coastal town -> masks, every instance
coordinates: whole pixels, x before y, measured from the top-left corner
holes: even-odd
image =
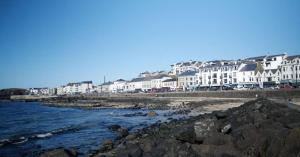
[[[171,65],[170,71],[144,72],[140,73],[137,77],[130,80],[119,79],[114,81],[104,81],[101,85],[96,85],[91,81],[73,82],[54,88],[30,88],[29,90],[31,95],[66,95],[89,94],[114,93],[147,93],[170,92],[181,91],[179,92],[197,91],[237,90],[264,89],[272,89],[274,90],[283,88],[285,89],[298,88],[300,84],[300,55],[289,56],[285,53],[281,54],[267,55],[235,60],[194,61],[179,62]]]

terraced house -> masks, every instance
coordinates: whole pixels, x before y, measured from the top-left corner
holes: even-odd
[[[285,58],[282,63],[281,66],[281,83],[288,83],[295,84],[299,84],[300,72],[300,55],[296,55],[294,56],[290,56]]]

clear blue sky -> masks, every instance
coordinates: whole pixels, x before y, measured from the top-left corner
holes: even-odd
[[[53,87],[75,81],[92,80],[97,84],[102,83],[104,74],[108,80],[114,80],[120,78],[129,79],[136,76],[143,71],[170,70],[170,64],[180,61],[189,60],[235,59],[267,54],[268,53],[274,54],[286,52],[290,55],[300,54],[300,1],[278,0],[198,0],[76,0],[0,0],[0,88],[17,87],[42,87],[46,86]]]

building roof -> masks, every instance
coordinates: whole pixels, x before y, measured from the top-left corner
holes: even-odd
[[[110,81],[108,82],[106,82],[100,85],[109,85],[114,84]]]
[[[83,81],[81,82],[79,83],[85,83],[92,84],[92,81]]]
[[[146,79],[144,78],[146,77],[140,77],[138,78],[134,78],[129,82],[140,82]]]
[[[289,60],[292,60],[296,58],[300,58],[300,55],[295,55],[293,56],[289,56],[285,59]]]
[[[247,64],[240,70],[241,72],[246,71],[255,71],[257,67],[257,64],[255,63],[251,63],[253,64]]]
[[[269,69],[271,70],[266,70],[263,72],[267,73],[272,72],[270,73],[275,74],[277,71],[278,70],[280,69]]]
[[[243,60],[262,60],[268,56],[266,55],[262,56],[252,57],[250,57]]]
[[[285,56],[287,54],[278,54],[276,55],[272,55],[266,57],[269,58],[281,56]]]
[[[196,73],[196,71],[192,71],[188,70],[190,71],[186,71],[180,74],[179,76],[194,76]]]
[[[117,82],[124,82],[126,80],[122,79],[118,79],[118,80],[115,81]]]
[[[161,82],[173,82],[178,80],[175,78],[171,78],[173,79],[168,79]]]

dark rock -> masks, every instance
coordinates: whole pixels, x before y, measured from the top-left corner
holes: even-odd
[[[138,145],[129,143],[130,144],[126,144],[124,148],[124,150],[121,150],[117,151],[115,155],[113,156],[120,157],[141,157],[143,155],[143,151]]]
[[[131,134],[125,137],[127,138],[124,139],[129,140],[133,140],[137,137],[136,136],[135,134]]]
[[[296,129],[292,129],[289,134],[286,138],[284,142],[284,146],[281,151],[280,156],[291,156],[289,157],[295,156],[295,157],[299,155],[300,153],[300,128],[294,128]]]
[[[108,128],[113,131],[116,131],[122,127],[119,125],[110,125]]]
[[[224,126],[221,131],[222,133],[227,134],[231,131],[231,126],[232,128],[231,124],[228,124]]]
[[[113,141],[111,140],[105,140],[102,145],[101,150],[101,152],[105,152],[111,150],[113,147]]]
[[[176,132],[175,137],[178,141],[179,140],[183,142],[195,143],[196,136],[194,130],[193,126],[189,127],[185,127],[180,130],[176,130],[177,134]]]
[[[227,114],[225,112],[217,111],[214,113],[217,119],[223,119],[227,117]]]
[[[69,149],[53,149],[55,150],[51,150],[44,153],[39,156],[42,157],[76,157],[77,155],[77,154],[76,150],[72,149],[68,150]]]
[[[119,136],[121,137],[125,137],[129,134],[128,129],[124,128],[119,128],[117,131]]]
[[[207,119],[201,119],[201,120],[194,123],[194,129],[196,137],[197,142],[198,141],[201,141],[208,136],[210,132],[215,130],[215,119],[209,118]]]
[[[135,112],[137,113],[127,114],[122,115],[125,117],[129,117],[142,116],[147,116],[147,114],[142,112]]]

